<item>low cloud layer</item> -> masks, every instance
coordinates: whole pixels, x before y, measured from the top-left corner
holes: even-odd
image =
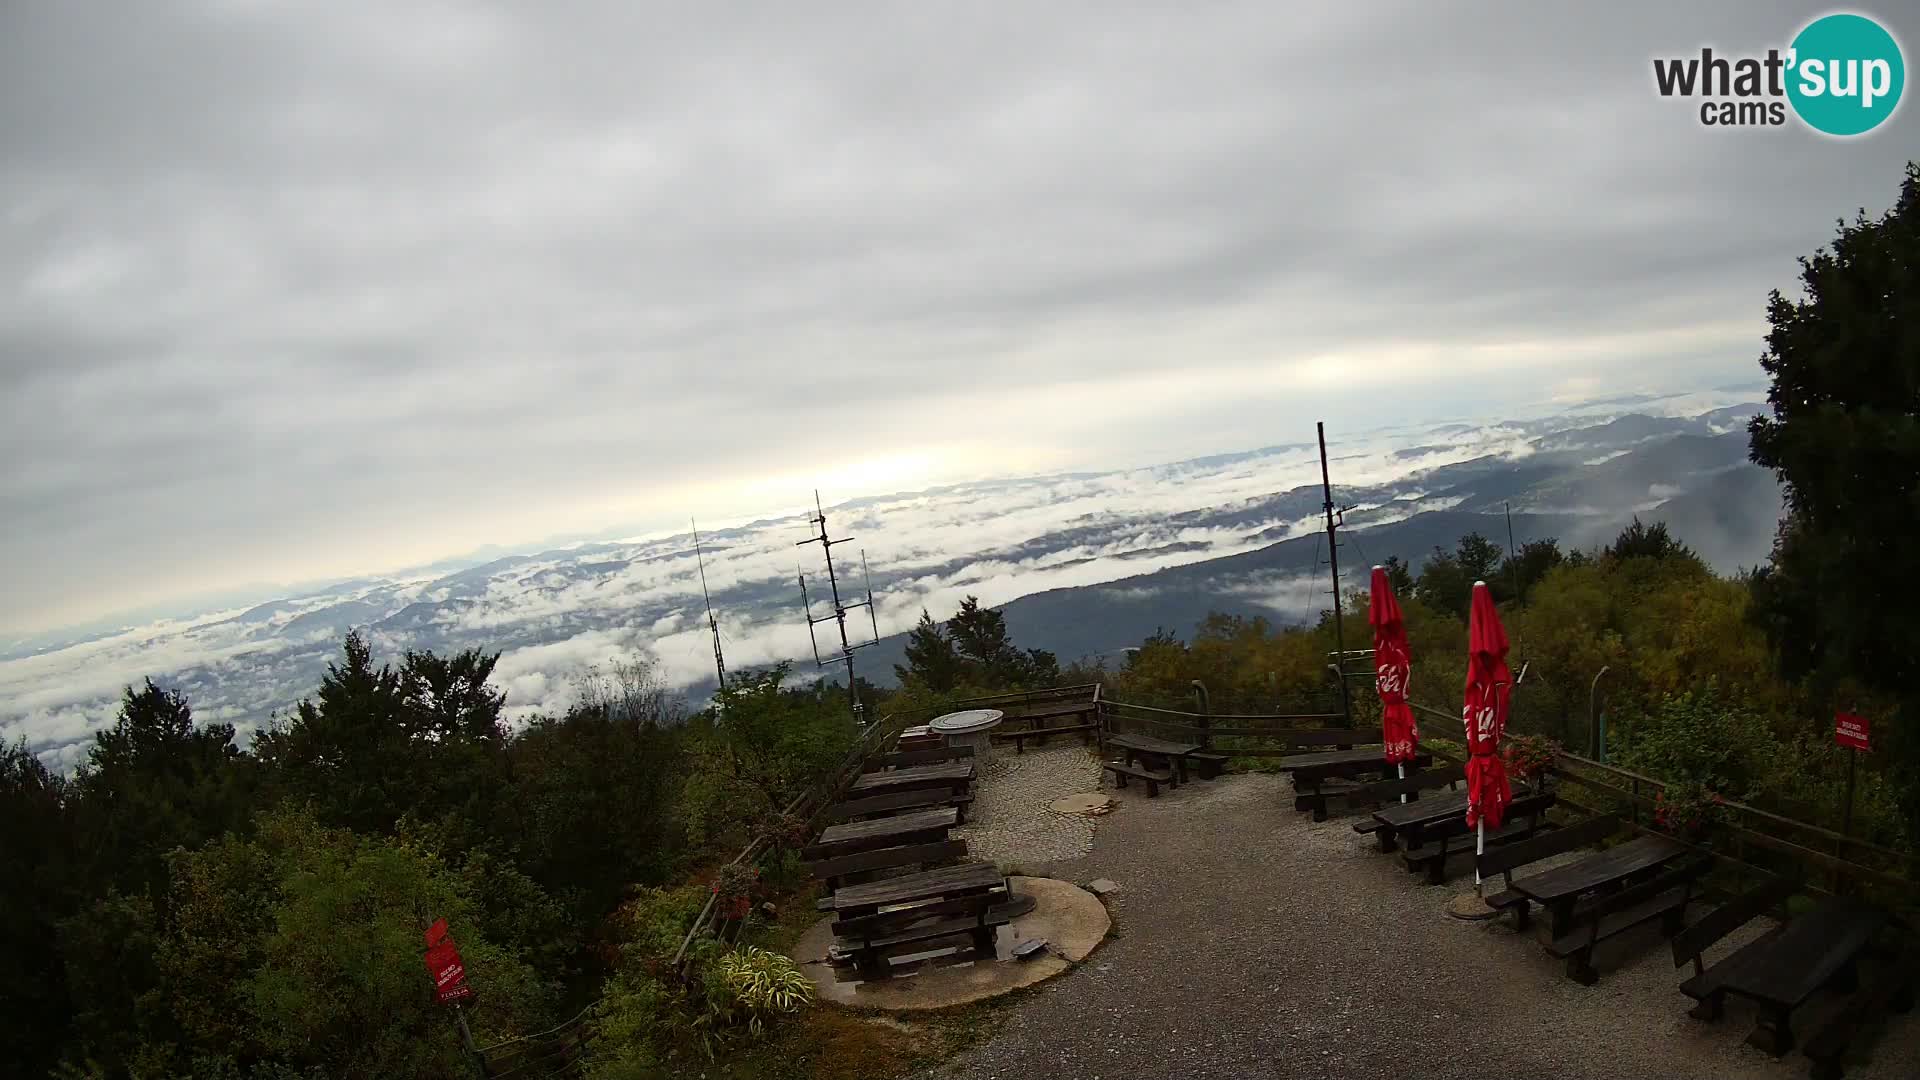
[[[58,764],[73,765],[94,729],[110,721],[120,689],[150,675],[187,691],[202,719],[230,721],[251,732],[311,693],[349,628],[367,631],[381,660],[396,660],[405,649],[500,651],[495,678],[513,719],[564,711],[577,697],[577,677],[588,665],[643,656],[675,687],[710,684],[712,658],[699,572],[687,533],[615,538],[428,575],[355,580],[315,593],[187,620],[168,620],[56,648],[0,650],[0,740],[23,738]],[[943,619],[969,594],[992,606],[1046,590],[1097,584],[1256,549],[1320,529],[1317,450],[1305,443],[1137,469],[957,485],[828,505],[830,531],[856,540],[836,550],[847,596],[861,595],[860,553],[871,566],[879,633],[886,636],[910,627],[924,607]],[[1340,490],[1363,503],[1355,513],[1374,526],[1461,504],[1462,493],[1426,490],[1436,468],[1525,460],[1549,440],[1574,461],[1591,452],[1580,434],[1620,411],[1605,406],[1537,417],[1334,436],[1329,449]],[[825,612],[818,549],[795,547],[810,531],[804,517],[776,516],[704,529],[706,581],[720,615],[726,658],[736,668],[812,657],[795,578],[804,567],[820,614]],[[1257,603],[1281,616],[1315,610],[1313,566],[1301,565],[1298,573],[1256,581]],[[1636,474],[1611,477],[1604,465],[1571,497],[1620,506],[1651,495],[1648,480]],[[1639,412],[1680,417],[1739,400],[1737,395],[1693,395],[1634,405]],[[1716,430],[1709,420],[1641,421],[1667,433]],[[865,640],[873,626],[856,617],[855,640]]]

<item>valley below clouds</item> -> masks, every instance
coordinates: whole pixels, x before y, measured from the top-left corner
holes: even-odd
[[[834,549],[844,594],[864,595],[861,552],[870,571],[881,647],[864,654],[861,676],[889,682],[900,638],[924,608],[944,619],[967,594],[1006,609],[1019,644],[1055,650],[1063,661],[1139,643],[1138,627],[1156,619],[1183,635],[1206,609],[1238,610],[1285,622],[1309,618],[1328,602],[1317,450],[1308,429],[1296,441],[1255,450],[1139,468],[1012,478],[883,495],[823,491],[830,533],[855,539]],[[586,665],[642,655],[696,703],[713,688],[712,651],[690,532],[624,537],[490,559],[454,570],[367,577],[242,608],[168,619],[50,644],[46,637],[0,645],[0,738],[25,741],[53,765],[74,767],[95,730],[112,721],[122,688],[146,678],[187,692],[201,721],[233,722],[246,738],[311,694],[349,629],[363,630],[380,660],[396,660],[407,650],[484,649],[502,654],[494,676],[513,721],[569,708]],[[1341,567],[1349,588],[1362,585],[1367,564],[1395,554],[1412,561],[1474,526],[1504,545],[1503,514],[1510,504],[1520,537],[1556,535],[1566,547],[1602,543],[1633,515],[1664,520],[1723,573],[1764,560],[1780,505],[1774,477],[1746,463],[1745,419],[1760,410],[1750,390],[1595,402],[1526,417],[1328,435],[1336,501],[1350,506]],[[803,512],[701,528],[706,573],[730,669],[794,660],[799,674],[815,671],[795,575],[804,569],[818,614],[824,613],[825,576]],[[873,631],[863,612],[849,622],[866,641]],[[1101,615],[1118,604],[1126,618]]]

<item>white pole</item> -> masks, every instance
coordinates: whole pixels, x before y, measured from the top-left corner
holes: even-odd
[[[1479,866],[1479,858],[1484,855],[1485,835],[1485,828],[1484,817],[1477,824],[1476,855],[1476,870],[1475,875],[1476,891],[1481,887],[1482,881]]]
[[[1404,780],[1406,774],[1404,762],[1397,764],[1397,770],[1398,778]],[[1400,801],[1403,805],[1408,801],[1408,797],[1407,793],[1403,792],[1400,797]]]

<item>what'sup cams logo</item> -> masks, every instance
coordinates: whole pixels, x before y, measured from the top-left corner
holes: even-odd
[[[1698,122],[1709,127],[1777,127],[1787,124],[1789,110],[1811,129],[1830,136],[1849,137],[1869,133],[1894,115],[1904,88],[1904,61],[1898,41],[1879,22],[1860,14],[1838,13],[1817,18],[1801,29],[1785,49],[1771,48],[1762,56],[1722,56],[1707,47],[1696,56],[1653,59],[1654,83],[1661,97],[1699,99]]]

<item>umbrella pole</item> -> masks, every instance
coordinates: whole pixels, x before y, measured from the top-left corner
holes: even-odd
[[[1397,764],[1397,775],[1399,779],[1404,780],[1406,773],[1404,762]],[[1408,800],[1408,795],[1403,792],[1400,797],[1400,803],[1405,804]]]
[[[1484,817],[1478,822],[1476,836],[1476,870],[1475,874],[1476,894],[1482,890],[1482,880],[1479,868],[1479,857],[1484,856],[1485,838],[1485,826]]]

